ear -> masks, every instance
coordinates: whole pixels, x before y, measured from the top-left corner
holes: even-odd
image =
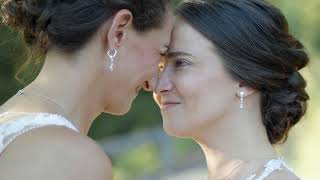
[[[130,28],[131,24],[132,26],[133,17],[132,13],[128,10],[124,9],[122,9],[115,14],[110,25],[110,22],[105,25],[109,28],[102,28],[105,29],[109,29],[105,31],[104,32],[103,39],[107,41],[107,47],[105,47],[111,50],[116,49],[117,49],[122,46],[126,39],[127,33]]]
[[[244,93],[244,96],[242,97],[246,97],[251,95],[255,93],[255,90],[252,88],[248,86],[243,83],[239,83],[238,85],[238,89],[236,95],[239,97],[241,97],[241,93]]]

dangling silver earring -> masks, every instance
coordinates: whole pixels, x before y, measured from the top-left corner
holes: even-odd
[[[117,50],[115,49],[113,50],[108,50],[107,54],[110,59],[111,62],[109,68],[111,72],[112,72],[114,68],[113,69],[114,63],[114,58],[115,58],[117,54]]]
[[[245,95],[244,91],[241,91],[240,94],[240,109],[243,109],[244,105],[243,106],[244,97],[244,93]]]

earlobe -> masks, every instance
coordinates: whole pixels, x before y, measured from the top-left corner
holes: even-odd
[[[255,91],[254,89],[248,86],[243,83],[239,83],[237,92],[237,96],[240,97],[246,97],[252,95]]]

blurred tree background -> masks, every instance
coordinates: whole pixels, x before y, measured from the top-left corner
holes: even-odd
[[[297,37],[302,40],[310,54],[311,60],[309,67],[304,69],[303,73],[306,77],[308,81],[308,91],[311,97],[307,114],[302,121],[291,131],[288,142],[278,150],[286,156],[293,167],[302,178],[312,180],[319,179],[317,164],[320,160],[320,119],[320,111],[317,110],[320,104],[320,51],[320,16],[317,11],[320,9],[320,0],[271,0],[271,2],[282,10],[286,16],[289,22],[291,31]],[[23,43],[21,35],[0,24],[0,104],[4,102],[35,77],[37,71],[41,68],[41,64],[35,64],[27,68],[22,72],[17,72],[26,60],[34,57],[28,57],[28,52]],[[115,136],[125,135],[131,132],[136,132],[141,131],[162,125],[160,113],[156,105],[153,101],[151,93],[141,92],[135,101],[130,112],[123,116],[112,116],[107,114],[103,114],[96,119],[88,135],[98,141]],[[155,170],[159,169],[157,162],[159,160],[157,147],[150,145],[137,147],[137,148],[119,157],[114,158],[116,180],[128,179],[132,176],[151,169]],[[188,152],[188,149],[196,148],[194,144],[187,140],[175,140],[178,150],[179,148],[184,152]],[[16,74],[20,78],[20,82],[15,78]],[[176,3],[180,0],[175,0]]]

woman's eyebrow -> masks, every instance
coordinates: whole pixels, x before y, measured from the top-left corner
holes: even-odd
[[[180,51],[171,51],[167,53],[167,57],[169,58],[173,58],[179,56],[193,56],[191,54],[186,52]]]

